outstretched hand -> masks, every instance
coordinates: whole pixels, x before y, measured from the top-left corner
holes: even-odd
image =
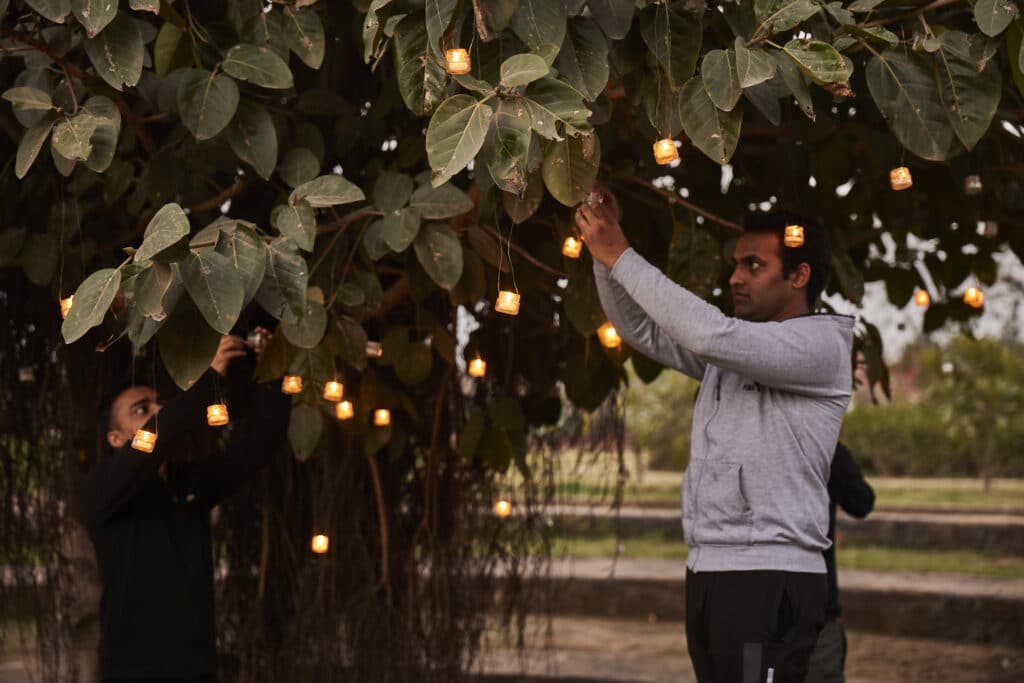
[[[247,352],[247,348],[244,340],[239,337],[232,335],[224,335],[221,338],[215,355],[210,367],[222,376],[226,376],[229,364],[233,359],[245,356]]]
[[[618,207],[614,195],[602,188],[594,188],[587,200],[579,206],[574,214],[575,222],[580,231],[583,240],[594,259],[611,268],[629,245],[618,220]]]

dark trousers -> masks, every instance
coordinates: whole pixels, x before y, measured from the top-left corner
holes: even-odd
[[[808,669],[809,658],[823,624],[827,589],[826,575],[776,571],[694,572],[688,570],[686,581],[686,624],[688,649],[699,683],[803,683]]]

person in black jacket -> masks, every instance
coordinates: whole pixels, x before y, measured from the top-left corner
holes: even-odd
[[[835,555],[835,524],[837,503],[847,514],[859,519],[865,518],[873,509],[875,497],[872,487],[866,482],[860,469],[846,446],[839,442],[834,454],[828,483],[829,501],[829,527],[828,536],[833,544],[824,552],[828,582],[828,590],[825,614],[825,621],[810,659],[806,683],[841,683],[845,680],[843,672],[847,649],[847,639],[840,621],[841,610],[840,606]]]
[[[260,470],[283,443],[289,399],[267,388],[249,386],[242,368],[228,366],[248,353],[242,339],[232,336],[222,337],[211,367],[192,387],[161,406],[153,387],[138,386],[125,389],[108,402],[101,417],[112,452],[101,459],[84,477],[81,488],[82,515],[96,552],[103,589],[100,607],[100,669],[103,682],[152,680],[209,683],[217,680],[212,556],[210,534],[210,510]],[[197,438],[207,429],[206,406],[221,400],[221,388],[226,388],[230,425],[225,452],[214,453]],[[132,437],[140,426],[159,435],[151,454],[131,448]]]

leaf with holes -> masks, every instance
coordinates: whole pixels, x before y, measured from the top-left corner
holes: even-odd
[[[95,37],[112,22],[117,14],[117,3],[112,0],[71,0],[71,10],[86,31],[88,37]]]
[[[799,39],[790,40],[784,47],[783,51],[797,66],[814,81],[820,85],[826,85],[832,83],[848,83],[851,74],[847,63],[835,48],[822,41]]]
[[[531,132],[530,120],[526,106],[521,98],[501,100],[493,118],[493,125],[489,128],[483,149],[490,175],[498,187],[504,191],[519,195],[526,189],[528,173],[528,159],[532,137]]]
[[[98,75],[112,87],[120,92],[126,85],[132,87],[138,84],[142,71],[145,53],[142,37],[135,19],[125,14],[119,14],[99,35],[83,40],[85,50]]]
[[[92,151],[91,137],[101,122],[101,118],[84,111],[73,117],[66,118],[55,127],[51,143],[53,150],[66,159],[76,161],[84,161],[88,159]]]
[[[761,23],[758,30],[770,33],[779,33],[794,28],[816,14],[820,9],[818,5],[810,0],[755,0],[754,7],[756,17]]]

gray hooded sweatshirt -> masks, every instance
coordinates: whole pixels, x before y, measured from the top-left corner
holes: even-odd
[[[772,570],[825,573],[822,551],[829,547],[827,535],[829,518],[827,485],[831,460],[852,389],[851,351],[854,320],[846,316],[808,315],[777,322],[751,322],[729,317],[676,283],[630,248],[622,254],[611,270],[596,261],[594,269],[602,307],[626,344],[652,359],[702,381],[694,411],[690,461],[682,486],[682,521],[689,552],[687,566],[694,571]]]

